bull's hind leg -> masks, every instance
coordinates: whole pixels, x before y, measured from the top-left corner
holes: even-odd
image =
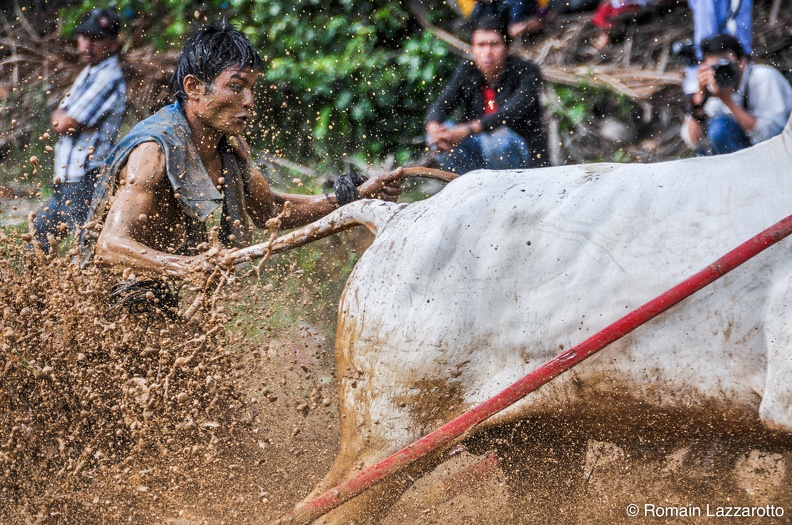
[[[394,475],[387,478],[373,487],[331,512],[315,523],[327,525],[347,524],[364,525],[380,523],[390,509],[413,483],[434,465],[432,458],[422,458],[419,462]],[[339,482],[358,474],[361,469],[354,468],[344,471]],[[362,464],[364,468],[376,463],[376,460]]]
[[[792,348],[785,348],[786,352],[775,350],[768,353],[768,366],[766,384],[759,412],[760,418],[765,425],[771,429],[792,433]]]
[[[332,468],[320,483],[304,501],[310,501],[344,481],[357,475],[364,469],[381,461],[389,455],[412,442],[417,437],[408,432],[386,438],[367,432],[373,427],[368,417],[361,414],[359,404],[353,409],[341,406],[341,445],[339,454]],[[316,522],[323,525],[340,524],[353,524],[358,525],[379,523],[391,507],[412,484],[417,479],[435,466],[442,451],[438,451],[422,458],[396,474],[387,478],[328,514]],[[394,406],[394,413],[399,409]]]

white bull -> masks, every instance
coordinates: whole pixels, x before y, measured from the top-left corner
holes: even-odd
[[[733,155],[650,164],[593,164],[524,171],[482,171],[466,174],[426,201],[403,206],[363,200],[341,209],[328,222],[351,217],[376,231],[376,240],[360,259],[346,285],[339,311],[336,346],[342,432],[340,453],[333,467],[311,496],[320,494],[493,395],[548,360],[683,280],[731,249],[792,212],[792,129],[789,123],[781,136]],[[593,403],[604,405],[628,397],[638,404],[664,410],[705,410],[760,421],[772,429],[792,430],[792,344],[788,308],[792,303],[792,243],[787,239],[488,421],[489,426]],[[373,523],[406,486],[384,483],[340,507],[324,519],[330,523]]]

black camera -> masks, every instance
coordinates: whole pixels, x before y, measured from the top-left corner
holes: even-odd
[[[674,41],[671,46],[671,53],[687,66],[695,66],[699,62],[696,55],[696,48],[694,43],[691,39]]]
[[[719,59],[712,67],[716,84],[722,88],[730,88],[736,86],[739,80],[739,74],[737,66],[735,63],[727,59]]]

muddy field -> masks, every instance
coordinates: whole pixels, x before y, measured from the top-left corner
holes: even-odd
[[[20,247],[20,241],[0,233],[0,303],[3,309],[0,347],[0,524],[257,524],[276,519],[306,495],[329,468],[339,447],[332,338],[339,282],[367,241],[357,233],[294,253],[268,265],[260,280],[253,275],[233,280],[189,322],[177,320],[160,311],[142,313],[113,307],[106,290],[120,278],[69,267],[69,254],[39,258]],[[721,427],[718,414],[689,420],[650,412],[604,416],[595,414],[530,422],[477,437],[451,453],[447,461],[408,490],[382,523],[602,524],[637,523],[792,523],[792,440],[749,427]],[[706,516],[734,506],[759,508],[773,517],[719,518]],[[185,285],[180,292],[182,311],[198,292]]]

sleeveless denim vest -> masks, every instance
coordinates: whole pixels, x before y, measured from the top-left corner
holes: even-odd
[[[191,131],[179,102],[175,102],[137,124],[112,151],[106,160],[93,196],[86,224],[102,225],[117,189],[119,172],[125,166],[129,156],[136,147],[145,142],[156,142],[165,155],[167,176],[173,191],[176,195],[187,231],[187,240],[177,253],[188,255],[193,253],[196,246],[209,239],[204,222],[218,207],[222,205],[220,240],[226,247],[242,247],[250,244],[252,236],[252,222],[246,208],[246,197],[252,179],[248,163],[234,151],[225,137],[219,145],[225,181],[224,193],[217,190],[201,161],[192,139]],[[99,229],[95,226],[82,230],[79,240],[82,264],[86,264],[92,257]]]

